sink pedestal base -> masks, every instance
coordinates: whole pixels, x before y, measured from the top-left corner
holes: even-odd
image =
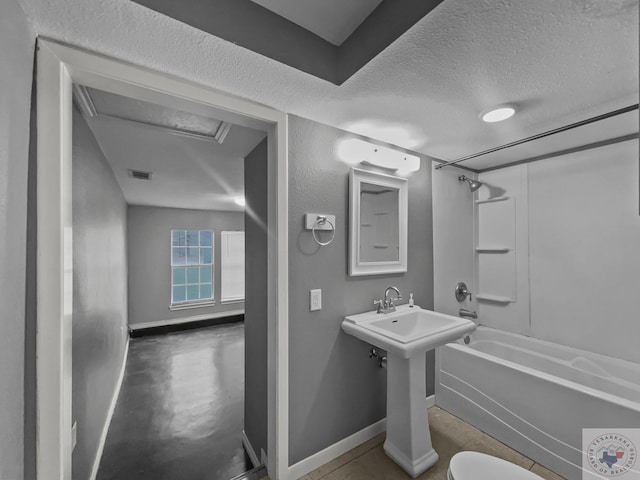
[[[424,354],[407,359],[387,354],[387,433],[384,449],[386,453],[408,473],[414,478],[418,476],[436,463],[438,459],[438,455],[432,447],[427,412],[425,379],[426,375],[425,356]]]

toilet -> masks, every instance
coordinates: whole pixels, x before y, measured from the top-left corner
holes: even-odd
[[[452,458],[449,466],[448,475],[448,480],[498,480],[502,479],[515,480],[543,480],[541,477],[523,468],[504,460],[488,455],[476,452],[466,451],[455,454]]]

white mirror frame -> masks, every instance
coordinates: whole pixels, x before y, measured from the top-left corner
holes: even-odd
[[[350,172],[350,198],[349,211],[350,215],[349,222],[350,229],[349,236],[349,276],[377,275],[395,273],[402,273],[407,271],[408,214],[408,179],[360,169],[352,168]],[[361,183],[366,183],[399,190],[399,226],[399,259],[395,261],[373,262],[363,262],[360,258],[360,214],[361,210],[360,201]]]

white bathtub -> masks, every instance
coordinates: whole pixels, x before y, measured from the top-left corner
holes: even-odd
[[[582,459],[582,428],[640,428],[640,364],[617,359],[485,327],[478,327],[467,346],[463,342],[447,344],[437,350],[436,404],[536,461],[572,480],[580,480]]]

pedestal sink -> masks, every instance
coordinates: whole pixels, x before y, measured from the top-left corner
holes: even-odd
[[[417,306],[411,307],[403,304],[394,313],[380,314],[374,311],[348,316],[341,322],[344,331],[370,344],[387,351],[387,435],[384,447],[386,453],[408,473],[415,478],[437,462],[438,456],[432,446],[426,409],[426,391],[425,378],[426,374],[425,357],[426,352],[446,343],[456,340],[473,331],[476,326],[472,321],[423,309]]]

